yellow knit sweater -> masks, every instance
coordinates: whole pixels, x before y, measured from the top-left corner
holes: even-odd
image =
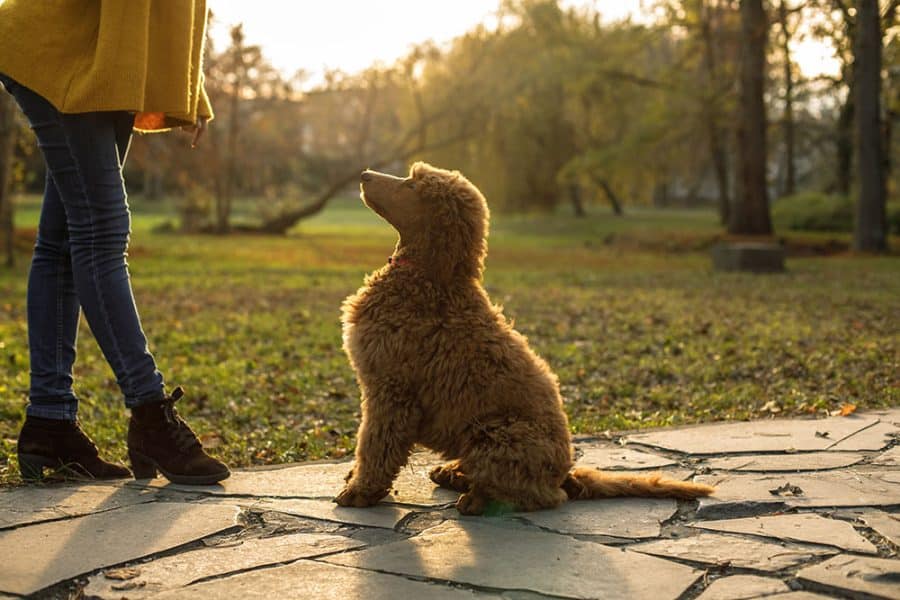
[[[194,124],[198,116],[212,118],[212,111],[203,85],[202,60],[206,26],[206,0],[0,0],[0,71],[45,98],[62,113],[74,113],[122,110],[136,113],[136,130],[153,131]]]

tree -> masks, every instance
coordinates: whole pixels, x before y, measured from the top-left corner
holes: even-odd
[[[721,68],[716,58],[717,54],[716,31],[721,29],[722,13],[731,9],[722,6],[701,0],[701,31],[704,49],[704,69],[709,87],[703,99],[703,103],[710,155],[714,168],[718,191],[718,205],[720,224],[727,224],[730,218],[730,196],[728,172],[728,157],[721,124],[722,120],[720,102],[718,102]]]
[[[762,5],[762,0],[740,0],[742,52],[740,62],[740,87],[738,137],[738,193],[730,218],[728,230],[731,234],[770,235],[772,230],[766,179],[767,164],[766,143],[766,113],[764,97],[764,86],[768,24],[767,17]]]
[[[674,47],[677,57],[669,67],[667,78],[672,79],[681,71],[685,72],[677,88],[678,93],[692,99],[696,107],[681,116],[686,119],[695,112],[695,120],[692,127],[703,136],[686,143],[704,147],[715,187],[716,201],[720,223],[727,226],[730,217],[732,164],[730,140],[733,130],[736,77],[735,69],[738,55],[737,33],[740,25],[739,13],[735,0],[656,0],[655,6],[665,14],[664,23],[673,29],[686,31],[682,41]],[[669,186],[664,181],[655,191],[654,197],[665,203]],[[697,188],[706,174],[704,170],[693,178],[693,188]]]
[[[861,251],[880,252],[887,250],[887,240],[885,174],[882,144],[881,115],[881,87],[882,42],[880,9],[877,0],[857,0],[857,33],[854,46],[856,120],[858,159],[859,193],[854,231],[854,248]]]
[[[846,0],[810,0],[820,8],[820,19],[814,28],[819,37],[829,39],[835,47],[837,56],[841,62],[841,75],[833,81],[835,91],[843,96],[843,100],[839,106],[834,137],[836,160],[834,181],[831,187],[840,194],[849,196],[852,190],[855,143],[857,135],[854,127],[858,122],[856,115],[856,102],[859,95],[856,88],[856,63],[855,56],[858,38],[858,11]],[[876,12],[881,8],[883,16],[878,39],[880,44],[894,24],[900,4],[897,0],[875,0]]]
[[[790,24],[791,13],[797,12],[796,8],[789,8],[786,0],[780,0],[778,6],[778,18],[782,59],[784,93],[782,117],[782,123],[784,150],[784,165],[785,171],[784,178],[783,195],[790,196],[796,192],[796,133],[794,113],[794,93],[795,82],[794,67],[791,56],[791,40],[797,29]]]
[[[14,219],[13,200],[11,191],[13,163],[13,152],[18,131],[15,116],[15,109],[12,97],[4,92],[0,92],[0,230],[3,234],[4,240],[5,262],[8,267],[12,267],[15,261],[14,244]]]

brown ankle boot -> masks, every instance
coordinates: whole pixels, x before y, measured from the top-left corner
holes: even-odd
[[[179,386],[162,402],[143,405],[133,408],[129,425],[128,446],[130,461],[136,479],[147,479],[155,477],[158,470],[173,483],[193,485],[209,485],[225,479],[230,475],[229,467],[205,453],[199,440],[187,424],[178,415],[173,404],[185,394]]]
[[[77,421],[59,420],[28,416],[19,435],[17,448],[20,474],[25,481],[35,481],[43,479],[43,468],[55,469],[58,476],[95,479],[113,479],[128,478],[132,473],[125,467],[105,461],[99,458],[97,447],[81,428]]]

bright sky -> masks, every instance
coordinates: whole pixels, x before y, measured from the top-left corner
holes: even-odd
[[[499,0],[389,0],[382,2],[365,0],[208,0],[218,23],[214,29],[214,39],[220,48],[228,45],[228,27],[242,21],[247,43],[261,45],[265,54],[276,67],[289,74],[301,69],[310,73],[312,81],[318,80],[325,69],[337,68],[350,72],[361,70],[376,61],[391,62],[405,54],[412,44],[430,39],[442,44],[483,22],[490,24]],[[836,73],[838,68],[831,49],[812,40],[797,43],[793,48],[797,62],[805,74]],[[563,0],[563,6],[595,5],[607,20],[618,20],[631,15],[639,20],[641,0]]]

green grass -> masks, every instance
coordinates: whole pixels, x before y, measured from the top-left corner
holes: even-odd
[[[791,259],[787,274],[766,276],[713,273],[704,247],[720,230],[707,212],[633,210],[624,219],[600,214],[581,221],[566,216],[495,218],[485,287],[559,375],[573,431],[581,433],[771,415],[824,414],[848,403],[869,407],[900,404],[900,262],[895,258],[841,256]],[[396,239],[389,227],[348,198],[299,227],[284,239],[242,235],[224,238],[153,233],[153,228],[171,217],[166,211],[137,206],[130,260],[135,291],[151,347],[170,384],[183,385],[189,392],[180,409],[214,452],[236,467],[340,456],[352,451],[359,412],[357,386],[340,345],[339,304],[362,283],[362,275],[384,263]],[[25,302],[27,256],[14,271],[0,271],[0,483],[16,483],[15,440],[23,415],[28,387]],[[76,372],[83,424],[109,457],[124,461],[127,415],[110,371],[83,322]],[[25,201],[16,219],[24,230],[37,223],[37,206]]]

